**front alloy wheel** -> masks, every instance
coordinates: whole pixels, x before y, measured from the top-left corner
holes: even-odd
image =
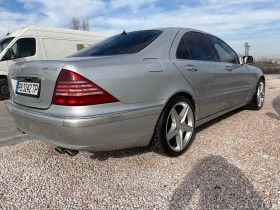
[[[261,107],[263,106],[265,94],[264,82],[262,81],[261,80],[258,86],[257,93],[257,97],[258,107],[262,108]]]
[[[256,90],[252,99],[248,105],[247,108],[251,110],[260,110],[263,106],[265,98],[265,82],[263,78],[260,78],[260,79],[256,87]]]

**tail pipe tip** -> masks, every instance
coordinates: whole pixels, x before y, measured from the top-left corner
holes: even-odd
[[[67,149],[65,149],[65,153],[73,157],[74,156],[78,154],[79,152],[79,151]]]
[[[55,150],[61,154],[65,154],[65,153],[69,155],[70,156],[74,156],[78,154],[79,152],[80,151],[67,149],[60,147],[56,147]]]
[[[60,153],[60,154],[64,154],[65,153],[65,149],[60,147],[56,147],[55,150],[56,151]]]

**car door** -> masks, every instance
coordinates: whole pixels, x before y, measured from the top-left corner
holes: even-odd
[[[199,99],[199,116],[197,116],[197,119],[201,119],[208,116],[216,113],[222,110],[223,105],[225,98],[226,70],[217,60],[204,34],[199,32],[191,31],[186,30],[180,30],[177,35],[172,45],[170,57],[172,61],[180,71],[185,78],[190,84],[194,90],[196,94]]]
[[[218,38],[208,34],[209,41],[210,41],[217,56],[221,63],[227,71],[226,90],[226,97],[223,109],[227,109],[236,105],[242,104],[247,100],[250,89],[251,83],[251,74],[250,70],[247,65],[240,64],[238,57],[234,50],[231,48],[224,42]]]
[[[24,38],[20,38],[13,44],[11,48],[13,52],[14,56],[14,59],[10,60],[8,60],[8,64],[9,68],[13,63],[23,62],[33,60],[39,60],[41,59],[41,55],[38,49],[38,43],[36,42],[36,38],[32,37],[28,37]]]

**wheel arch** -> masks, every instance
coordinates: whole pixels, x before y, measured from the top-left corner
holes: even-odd
[[[190,93],[181,91],[175,94],[167,100],[166,104],[164,105],[166,106],[170,100],[178,96],[183,96],[187,98],[191,101],[194,108],[196,111],[196,105],[197,103],[193,96],[190,94]]]
[[[197,120],[197,116],[199,116],[199,100],[195,97],[193,96],[195,95],[187,91],[179,91],[175,93],[172,96],[167,99],[164,105],[161,113],[162,113],[166,106],[169,102],[169,101],[178,96],[183,96],[187,98],[191,101],[192,104],[194,109],[195,121]]]
[[[263,75],[259,78],[262,79],[264,80],[264,84],[265,83],[265,79],[264,75]]]
[[[7,79],[7,76],[5,75],[0,75],[0,79]]]

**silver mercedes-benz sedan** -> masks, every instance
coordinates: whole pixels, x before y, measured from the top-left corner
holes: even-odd
[[[183,153],[194,136],[195,128],[214,118],[239,107],[246,106],[253,110],[258,110],[263,106],[265,93],[265,79],[261,70],[246,64],[254,61],[251,56],[239,58],[234,50],[223,41],[217,37],[208,33],[188,28],[163,28],[165,29],[145,30],[116,35],[80,51],[63,60],[37,61],[17,63],[11,66],[8,76],[11,96],[6,103],[7,110],[15,120],[16,126],[22,131],[33,137],[47,142],[56,146],[57,151],[74,155],[79,151],[98,151],[113,150],[150,145],[155,151],[170,156],[177,156]]]

